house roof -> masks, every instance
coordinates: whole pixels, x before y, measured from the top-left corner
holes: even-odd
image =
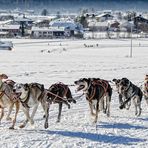
[[[15,30],[19,30],[20,29],[20,25],[0,25],[0,29]]]
[[[40,32],[46,31],[44,32],[53,31],[65,31],[65,28],[63,27],[35,27],[33,26],[31,30],[34,31],[42,31]]]
[[[72,20],[63,19],[59,20],[52,21],[48,24],[53,27],[66,27],[64,28],[68,27],[72,30],[75,30],[78,25]]]
[[[91,22],[87,25],[89,26],[93,26],[102,27],[108,27],[109,23],[105,21],[106,22]]]
[[[101,14],[96,16],[97,18],[106,17],[114,17],[110,14],[104,13]]]

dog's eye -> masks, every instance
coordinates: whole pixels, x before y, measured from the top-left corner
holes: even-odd
[[[22,87],[18,86],[18,90],[19,89]]]

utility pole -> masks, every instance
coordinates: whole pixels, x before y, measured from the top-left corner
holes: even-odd
[[[132,22],[131,25],[131,41],[130,54],[130,58],[132,58],[132,47],[133,49],[132,45],[133,47],[132,40]]]

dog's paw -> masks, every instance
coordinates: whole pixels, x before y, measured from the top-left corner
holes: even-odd
[[[14,127],[12,126],[10,127],[9,128],[9,129],[14,130]]]
[[[76,100],[73,100],[73,103],[76,104]]]
[[[95,117],[97,115],[94,113],[90,113],[92,114],[90,115]]]
[[[6,120],[9,121],[13,119],[11,117],[7,117]]]
[[[22,124],[18,127],[20,128],[24,128],[25,126],[26,125]]]
[[[119,106],[120,109],[123,109],[124,107],[124,105]]]
[[[44,126],[45,129],[49,128],[48,127],[48,123],[45,123]]]
[[[70,109],[70,104],[68,104],[68,109]]]

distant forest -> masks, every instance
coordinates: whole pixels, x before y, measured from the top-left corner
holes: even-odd
[[[137,10],[144,11],[148,10],[148,0],[0,0],[0,9],[16,9],[18,8],[22,10],[31,9],[33,9],[38,12],[45,8],[46,9],[52,11],[52,12],[55,11],[59,10],[60,11],[70,11],[75,12],[79,10],[80,9],[93,9],[102,10],[106,9],[119,10]]]

